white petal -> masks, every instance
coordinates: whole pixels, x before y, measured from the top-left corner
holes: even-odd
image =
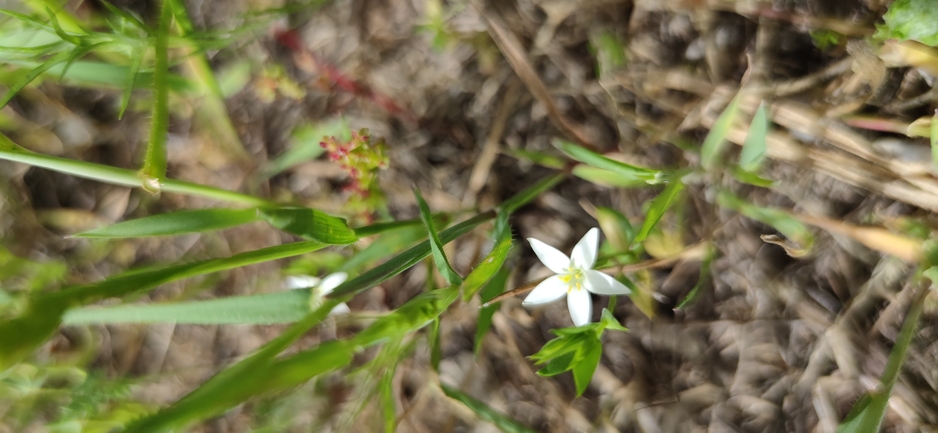
[[[288,289],[301,289],[313,287],[317,286],[320,282],[319,278],[306,275],[299,275],[295,276],[290,276],[286,278],[285,283],[285,287]]]
[[[592,301],[589,292],[585,290],[572,290],[567,296],[568,307],[571,317],[575,326],[581,326],[589,323],[592,315]]]
[[[330,293],[337,287],[347,280],[348,274],[344,272],[337,272],[327,276],[323,278],[318,287],[320,294],[323,295]]]
[[[602,295],[621,295],[630,294],[631,290],[611,276],[602,272],[595,270],[585,270],[584,274],[586,278],[585,287],[590,292]]]
[[[564,273],[570,264],[570,260],[565,254],[554,248],[534,238],[528,238],[532,248],[539,259],[547,268],[556,273]]]
[[[523,305],[528,306],[535,306],[555,301],[563,297],[567,290],[568,284],[563,282],[558,274],[548,278],[536,286],[532,292],[523,300]]]
[[[591,228],[576,245],[573,250],[571,256],[574,265],[583,269],[591,269],[595,263],[597,253],[599,245],[599,228]]]
[[[350,309],[346,303],[341,303],[337,305],[330,311],[329,315],[335,315],[346,314],[350,313]]]

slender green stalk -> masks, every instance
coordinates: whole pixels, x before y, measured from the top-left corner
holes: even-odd
[[[154,77],[153,83],[154,101],[149,139],[143,167],[140,172],[144,180],[143,188],[152,193],[159,193],[166,176],[167,163],[166,146],[169,119],[168,98],[169,89],[168,84],[168,40],[172,19],[172,10],[169,4],[169,0],[163,0],[161,15],[156,37]]]

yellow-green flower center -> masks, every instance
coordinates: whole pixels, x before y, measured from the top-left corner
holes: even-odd
[[[567,285],[567,294],[574,290],[582,290],[585,277],[583,271],[579,268],[572,265],[565,270],[565,272],[558,278]]]

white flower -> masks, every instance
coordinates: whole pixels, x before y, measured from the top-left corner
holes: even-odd
[[[595,263],[599,244],[599,228],[592,228],[575,246],[569,258],[560,251],[538,240],[532,238],[528,239],[535,253],[545,266],[557,274],[548,278],[536,286],[523,302],[524,306],[534,306],[556,301],[566,294],[570,315],[575,325],[580,326],[589,323],[592,313],[592,302],[589,292],[604,295],[616,295],[629,294],[630,290],[612,277],[602,272],[591,269]]]
[[[311,298],[317,300],[330,293],[337,287],[347,280],[348,276],[345,272],[336,272],[321,279],[316,277],[306,275],[290,276],[286,278],[286,288],[291,289],[303,289],[308,288],[312,289]],[[346,303],[339,303],[329,314],[343,314],[351,312]]]

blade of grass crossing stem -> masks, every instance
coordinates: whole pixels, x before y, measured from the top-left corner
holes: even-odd
[[[919,293],[913,301],[896,341],[891,351],[881,379],[881,384],[880,388],[860,398],[837,429],[837,433],[863,433],[880,431],[880,427],[886,411],[891,393],[906,358],[911,341],[921,316],[925,298],[931,289],[923,287],[918,287]]]
[[[168,95],[168,42],[172,19],[172,10],[169,4],[169,0],[162,0],[161,13],[155,44],[155,58],[153,88],[154,99],[149,139],[143,166],[140,173],[143,178],[143,187],[152,194],[160,193],[162,183],[165,181],[167,164],[166,144],[169,122]]]
[[[656,183],[661,177],[661,171],[635,166],[611,159],[582,147],[566,141],[560,140],[555,140],[553,144],[564,153],[575,160],[594,167],[610,171],[618,174],[625,179],[630,179],[643,181],[651,183]]]
[[[22,163],[62,173],[106,183],[129,187],[141,187],[140,175],[136,171],[36,153],[23,148],[17,145],[0,132],[0,160],[5,160]],[[204,197],[217,200],[254,206],[269,206],[273,204],[260,198],[209,186],[168,179],[162,184],[162,191]]]
[[[280,230],[297,235],[306,239],[319,241],[339,245],[349,244],[358,240],[356,232],[348,226],[347,221],[343,218],[333,216],[316,209],[308,208],[279,207],[259,210],[261,218]]]
[[[517,210],[535,198],[540,196],[541,194],[555,186],[567,176],[563,173],[559,173],[545,178],[508,199],[499,206],[500,211],[510,214]]]
[[[67,51],[63,51],[36,66],[13,84],[8,89],[0,101],[0,108],[5,107],[19,91],[36,79],[40,75],[46,72],[54,66],[67,61],[72,53]]]
[[[123,116],[129,104],[134,87],[135,82],[141,65],[147,51],[146,47],[139,47],[133,50],[130,67],[124,83],[124,87],[120,103],[118,117],[119,121]],[[63,75],[66,73],[63,70]]]
[[[478,418],[491,423],[504,433],[534,433],[534,431],[525,427],[509,417],[494,410],[483,402],[472,397],[450,386],[441,383],[441,388],[446,396],[459,402],[474,412]]]
[[[0,322],[0,371],[25,357],[52,335],[60,323],[64,312],[70,308],[110,297],[120,297],[144,291],[165,283],[196,276],[308,253],[324,248],[326,244],[315,241],[307,241],[265,248],[228,257],[162,267],[134,270],[91,284],[70,287],[54,293],[43,293],[32,296],[25,311],[18,317]]]
[[[434,227],[432,215],[426,202],[423,198],[418,189],[414,188],[414,194],[420,210],[421,218],[425,228],[429,234],[429,240],[434,262],[438,270],[450,286],[462,284],[463,280],[453,268],[448,261],[443,250],[443,245],[437,232]]]
[[[474,268],[466,278],[463,284],[463,300],[467,302],[501,269],[511,249],[512,243],[512,237],[507,214],[503,212],[497,216],[493,234],[494,246],[487,256]]]
[[[641,228],[635,236],[632,242],[633,244],[642,242],[672,205],[680,194],[684,186],[682,181],[679,177],[675,176],[665,189],[652,201]]]
[[[302,319],[249,357],[218,373],[199,387],[170,406],[148,417],[136,421],[127,426],[125,433],[145,433],[165,432],[182,428],[191,423],[211,417],[220,413],[252,396],[271,389],[274,384],[271,378],[278,371],[274,366],[278,363],[275,357],[301,337],[311,328],[322,321],[340,301],[327,301],[319,308]],[[306,365],[312,371],[322,372],[345,365],[351,358],[352,353],[348,350],[335,350],[341,343],[333,342],[318,346],[320,358]]]
[[[413,298],[394,311],[378,319],[370,326],[351,339],[349,343],[360,348],[366,348],[386,340],[400,337],[430,324],[452,304],[458,296],[458,287],[454,286],[423,293]]]
[[[935,115],[933,115],[930,125],[930,142],[932,153],[933,164],[938,168],[938,110],[936,110]]]
[[[96,323],[104,324],[121,323],[167,323],[213,325],[226,324],[252,324],[265,325],[297,322],[310,313],[310,290],[289,290],[280,292],[244,296],[238,296],[200,301],[154,304],[132,304],[109,307],[90,307],[71,310],[67,311],[63,318],[63,325],[74,325]]]
[[[354,295],[377,285],[413,266],[425,258],[431,253],[430,241],[425,241],[396,256],[384,263],[363,273],[357,277],[346,282],[339,286],[326,297],[340,297]],[[490,211],[475,216],[439,233],[440,243],[445,244],[468,232],[483,222],[493,218],[494,212]]]
[[[484,306],[480,310],[477,322],[477,326],[474,345],[474,354],[478,358],[484,337],[490,328],[494,314],[499,309],[499,304],[487,305],[484,304],[493,299],[504,291],[510,271],[507,267],[501,267],[498,271],[488,282],[479,294]]]
[[[749,218],[771,226],[791,240],[799,244],[800,249],[807,250],[813,245],[814,237],[804,224],[786,212],[781,210],[752,204],[727,191],[720,191],[717,202],[719,206],[734,210]]]
[[[346,272],[355,270],[362,266],[373,262],[379,259],[396,254],[405,248],[425,239],[427,234],[426,230],[422,227],[418,225],[397,230],[385,233],[378,237],[365,248],[355,254],[343,263],[336,271],[341,271]],[[359,233],[357,229],[355,233]]]
[[[704,169],[709,170],[713,169],[718,165],[720,153],[725,143],[725,138],[728,133],[730,128],[738,116],[740,93],[738,93],[731,101],[723,112],[717,119],[712,126],[701,147],[701,163]]]
[[[765,156],[766,146],[766,138],[768,131],[768,122],[765,103],[761,103],[757,109],[755,114],[752,120],[740,155],[739,164],[742,169],[749,172],[755,172],[760,168]]]
[[[188,210],[155,215],[122,222],[101,228],[73,235],[77,237],[92,238],[121,238],[163,236],[168,236],[217,230],[236,226],[260,220],[257,210],[252,208],[242,209],[213,209]]]

